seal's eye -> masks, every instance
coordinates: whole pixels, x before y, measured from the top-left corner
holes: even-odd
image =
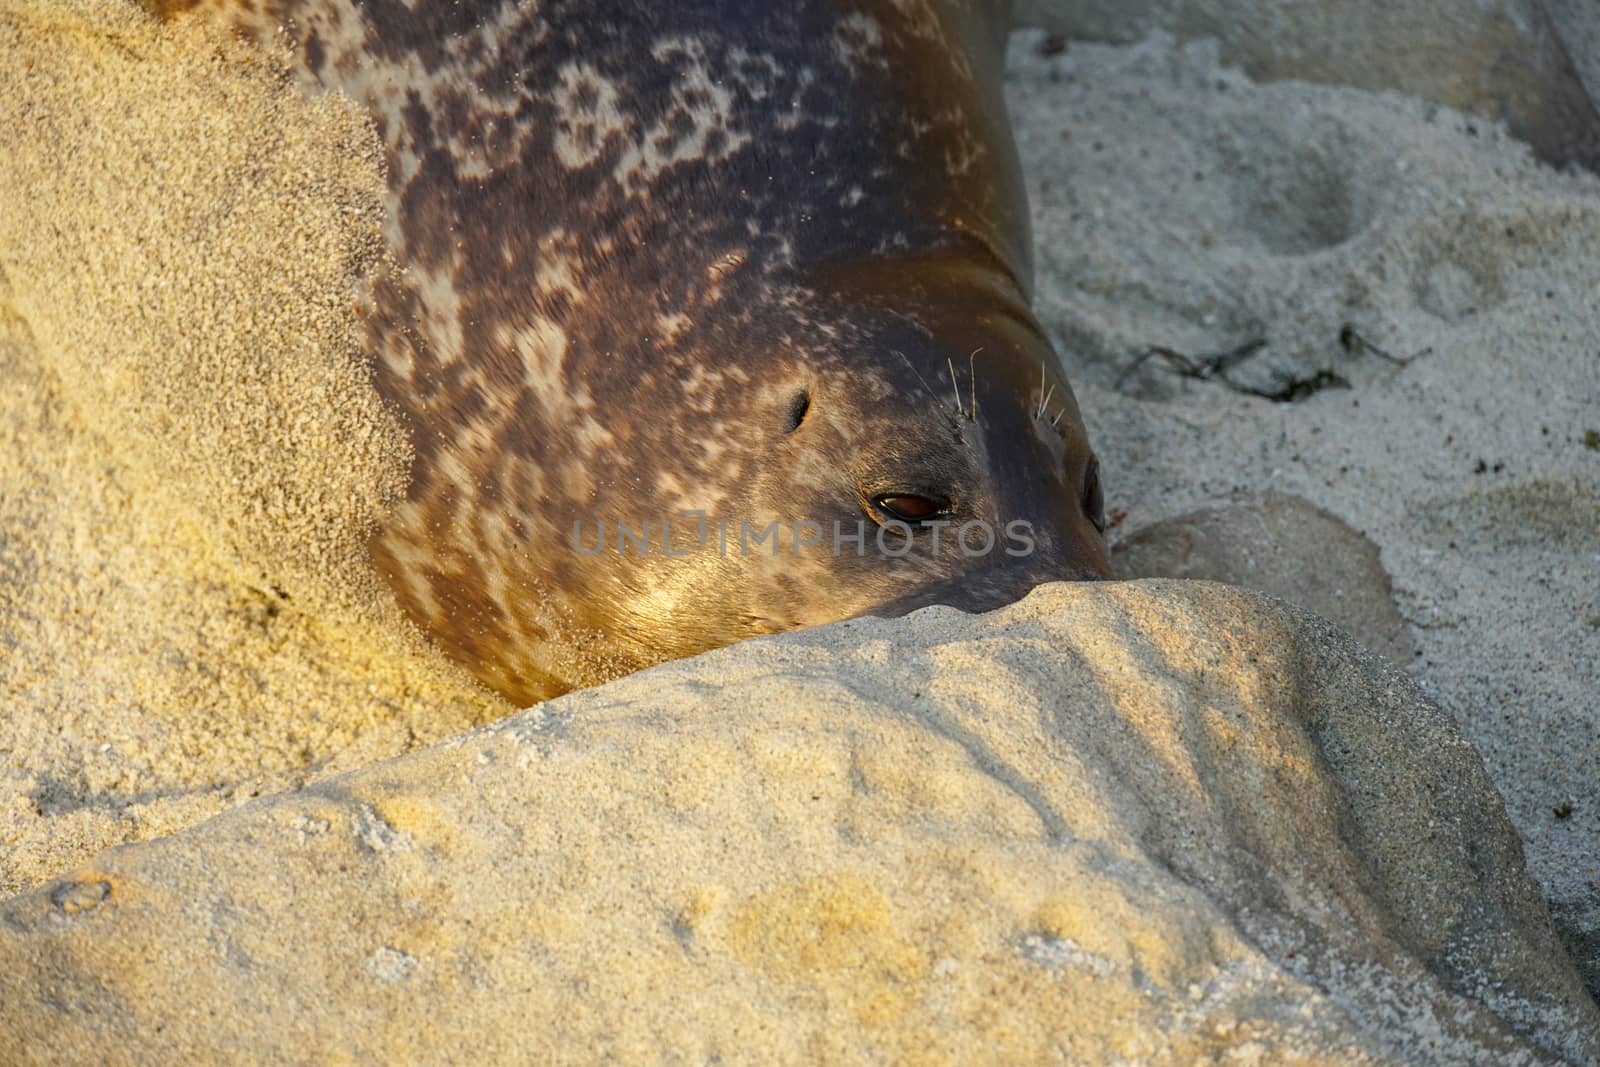
[[[910,524],[918,524],[935,518],[944,513],[949,505],[926,497],[906,494],[880,496],[874,500],[874,506],[890,518]]]
[[[1085,514],[1099,532],[1104,533],[1106,529],[1103,494],[1097,457],[1091,457],[1085,472],[1082,494],[1082,505]]]

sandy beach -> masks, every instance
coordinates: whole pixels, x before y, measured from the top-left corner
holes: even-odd
[[[368,384],[354,301],[382,260],[380,151],[361,114],[336,98],[307,102],[273,61],[192,26],[158,28],[119,0],[0,0],[0,193],[0,897],[45,884],[112,846],[173,834],[249,801],[435,744],[514,712],[426,644],[364,562],[366,532],[406,485],[407,442]],[[1039,315],[1056,343],[1103,461],[1113,543],[1167,519],[1274,490],[1309,500],[1374,542],[1415,653],[1401,667],[1477,748],[1522,840],[1527,864],[1590,991],[1600,990],[1600,178],[1545,166],[1495,124],[1400,94],[1288,82],[1258,84],[1218,62],[1216,46],[1154,37],[1131,47],[1056,43],[1031,30],[1014,35],[1006,88],[1032,199]],[[1229,380],[1182,373],[1178,359],[1227,354]],[[1571,32],[1600,41],[1600,11],[1563,7]]]

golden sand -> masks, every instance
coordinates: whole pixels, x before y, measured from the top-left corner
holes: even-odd
[[[381,266],[381,147],[358,111],[336,97],[307,102],[270,57],[194,25],[158,26],[120,0],[0,0],[0,269],[0,750],[0,895],[56,873],[105,846],[175,831],[245,798],[400,753],[501,715],[508,709],[447,663],[414,633],[366,562],[364,540],[385,506],[404,491],[409,447],[369,383],[355,303],[363,279]]]

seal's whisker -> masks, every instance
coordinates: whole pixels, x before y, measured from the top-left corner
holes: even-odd
[[[1043,360],[1040,361],[1041,370],[1040,399],[1035,415],[1036,420],[1043,417],[1045,409],[1044,404],[1046,381],[1046,366]]]
[[[953,365],[953,358],[947,356],[947,365],[949,369],[952,383],[952,389],[958,414],[965,417],[966,413],[961,404],[959,391],[959,387]]]
[[[976,394],[975,356],[983,351],[982,346],[972,352],[969,356],[969,371],[971,398],[971,409],[968,417],[975,422],[977,405]]]
[[[935,390],[931,387],[927,381],[917,368],[904,353],[898,350],[890,350],[890,352],[900,358],[913,373],[921,383],[931,399],[936,396]]]

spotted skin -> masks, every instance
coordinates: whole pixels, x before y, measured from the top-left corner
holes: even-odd
[[[151,0],[169,14],[194,7],[266,42],[289,46],[309,90],[343,90],[370,108],[387,148],[390,193],[386,236],[403,271],[374,281],[368,319],[377,386],[408,422],[415,450],[409,496],[372,540],[371,556],[406,608],[447,651],[512,700],[522,704],[751,636],[937,600],[983,608],[1045,579],[1107,576],[1092,456],[1071,392],[1028,307],[1032,271],[1025,199],[1000,92],[1004,5],[973,0],[672,0]],[[1032,555],[967,557],[948,531],[937,554],[920,526],[908,556],[887,558],[871,542],[886,513],[874,501],[897,494],[936,501],[953,522],[1028,523]],[[757,528],[800,520],[867,526],[867,554],[780,543],[780,553],[721,551],[716,522]],[[688,510],[711,517],[703,546],[689,517],[650,552],[583,554],[602,525],[671,519]]]

